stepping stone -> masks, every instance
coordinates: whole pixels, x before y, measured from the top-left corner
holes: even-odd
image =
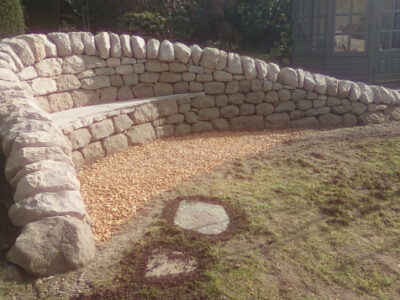
[[[162,277],[166,276],[173,275],[187,274],[193,271],[197,268],[198,262],[196,258],[191,256],[189,257],[182,252],[159,249],[152,252],[154,253],[149,257],[147,264],[145,276],[146,278],[155,277]]]
[[[200,233],[205,234],[215,235],[225,231],[230,222],[229,217],[226,212],[223,206],[219,205],[211,204],[203,202],[191,202],[184,200],[180,202],[174,220],[174,224],[184,229],[188,230],[192,230]]]

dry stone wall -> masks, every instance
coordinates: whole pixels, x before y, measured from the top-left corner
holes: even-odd
[[[99,157],[125,149],[130,145],[145,143],[154,139],[214,130],[250,130],[352,126],[400,119],[400,91],[342,80],[293,68],[281,68],[275,64],[220,50],[151,39],[147,41],[140,37],[103,32],[95,36],[85,32],[24,35],[0,41],[0,131],[2,151],[7,158],[5,174],[15,191],[15,203],[9,211],[10,218],[15,225],[23,227],[22,233],[6,257],[35,275],[46,275],[75,268],[87,263],[94,257],[95,247],[89,225],[90,221],[79,193],[79,186],[74,169]],[[60,128],[53,123],[57,112],[108,102],[202,92],[194,96],[170,97],[137,106],[131,110],[94,118],[85,122],[69,124]]]

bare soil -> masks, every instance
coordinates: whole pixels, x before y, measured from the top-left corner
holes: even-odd
[[[139,204],[128,204],[137,207],[121,216],[122,207],[115,215],[98,208],[91,208],[95,212],[95,232],[98,239],[107,241],[97,243],[98,254],[94,262],[82,269],[72,272],[40,279],[34,279],[19,269],[22,279],[19,283],[15,284],[1,272],[8,267],[5,261],[5,253],[13,243],[18,234],[18,229],[12,226],[6,216],[7,209],[12,204],[12,192],[3,177],[0,182],[1,196],[0,207],[0,300],[2,295],[6,299],[73,299],[130,299],[132,290],[127,284],[125,289],[115,291],[110,284],[120,267],[119,262],[126,258],[126,253],[136,244],[147,238],[152,223],[159,217],[166,217],[170,220],[177,198],[182,196],[178,186],[183,182],[192,180],[198,185],[206,185],[210,177],[221,177],[221,181],[233,169],[239,166],[252,172],[257,166],[259,159],[266,159],[279,166],[279,162],[293,158],[314,157],[319,160],[341,164],[354,164],[356,157],[347,156],[349,142],[360,140],[372,140],[376,138],[400,136],[400,123],[394,122],[370,126],[303,132],[282,138],[278,138],[267,147],[260,146],[226,159],[213,158],[217,163],[208,164],[202,156],[200,167],[192,169],[190,173],[180,177],[174,173],[177,168],[167,168],[162,174],[171,178],[179,177],[178,181],[173,180],[161,187],[155,182],[148,182],[145,186],[145,191]],[[280,253],[274,253],[272,249],[273,256],[278,258],[270,264],[280,262],[279,268],[281,272],[275,276],[262,278],[266,286],[279,286],[281,293],[272,298],[293,299],[293,294],[289,291],[294,287],[304,290],[304,296],[312,294],[323,295],[325,299],[362,299],[353,291],[343,287],[333,286],[318,282],[319,286],[313,285],[306,279],[302,280],[289,274],[302,273],[290,264],[282,264],[283,259],[279,259]],[[105,165],[110,168],[119,164],[124,166],[129,156],[136,156],[143,162],[137,166],[141,169],[148,167],[151,162],[143,160],[149,157],[159,158],[160,152],[152,156],[151,145],[132,150],[111,156]],[[236,233],[233,229],[229,234],[223,236],[223,240],[227,243],[225,250],[234,253],[242,253],[251,250],[252,245],[246,240],[233,240],[229,243],[229,236]],[[89,178],[95,168],[105,168],[97,163],[81,171],[80,179],[94,185],[95,181]],[[228,144],[230,133],[224,133],[220,145],[228,154],[231,147],[240,148],[249,146],[245,144]],[[133,186],[137,177],[121,188],[134,195],[137,190],[137,185],[132,190],[126,186]],[[385,266],[400,263],[393,258],[382,256],[382,261],[387,260]],[[255,136],[262,142],[269,132],[248,133]],[[190,169],[196,162],[185,157],[185,165],[180,168]],[[207,150],[207,155],[220,149],[217,143]],[[269,240],[263,238],[264,247],[274,243],[274,239]],[[193,138],[188,145],[202,146]],[[113,221],[111,225],[104,225],[108,215]],[[164,152],[167,141],[159,141]],[[122,216],[124,222],[116,223],[114,219]],[[237,212],[238,219],[237,224],[241,224],[241,212]],[[104,185],[92,188],[102,190]],[[87,192],[84,185],[83,195],[87,196]],[[156,165],[160,165],[163,161],[156,160]],[[204,268],[207,268],[207,261],[203,261]],[[150,193],[153,186],[156,192]],[[247,180],[245,172],[242,179]],[[178,151],[179,147],[169,151]],[[269,299],[261,296],[257,299]],[[281,134],[274,131],[274,135]],[[281,274],[288,274],[287,278]],[[173,284],[180,284],[175,280]],[[131,167],[136,166],[130,162]],[[103,178],[101,182],[108,180]]]

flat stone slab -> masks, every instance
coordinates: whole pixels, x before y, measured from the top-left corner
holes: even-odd
[[[189,257],[182,252],[159,249],[152,252],[154,253],[149,257],[146,269],[145,277],[148,278],[156,277],[158,278],[172,275],[176,275],[187,274],[197,269],[198,262],[196,258],[191,256]]]
[[[226,230],[226,229],[229,224],[230,220],[225,210],[221,205],[211,204],[203,202],[191,202],[184,200],[180,202],[180,203],[174,218],[174,224],[182,228],[188,230],[192,230],[204,234],[210,234],[215,235],[221,233]]]

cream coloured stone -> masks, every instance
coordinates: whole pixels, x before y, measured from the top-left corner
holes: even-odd
[[[58,55],[61,56],[67,56],[72,54],[73,52],[71,47],[71,43],[69,39],[69,37],[67,33],[59,32],[55,32],[57,33],[49,33],[47,36],[52,42],[56,44],[57,48]]]
[[[182,73],[187,71],[187,65],[181,63],[175,62],[171,62],[173,63],[169,63],[169,71],[171,72]]]
[[[204,67],[212,70],[216,69],[219,59],[219,50],[215,48],[206,47],[203,51],[203,54],[200,61],[200,65]]]
[[[32,87],[33,95],[36,96],[46,95],[57,91],[57,86],[55,80],[54,80],[50,78],[37,78],[32,81],[31,85]]]
[[[10,46],[18,56],[23,64],[26,66],[29,66],[35,63],[35,57],[29,45],[25,40],[17,38],[13,38],[9,39],[2,39],[2,43],[4,43]]]
[[[113,120],[114,128],[116,133],[120,133],[123,132],[129,128],[133,125],[133,121],[125,114],[124,115],[120,115],[113,118]]]
[[[122,52],[124,56],[129,57],[127,58],[133,57],[132,49],[131,44],[130,36],[126,34],[122,34],[124,35],[120,35],[120,39]]]
[[[140,82],[147,83],[152,83],[157,82],[160,78],[160,74],[158,73],[152,73],[148,72],[146,73],[140,74]],[[162,74],[164,74],[163,72]]]
[[[161,96],[172,95],[173,93],[173,87],[171,84],[165,83],[156,82],[154,86],[154,92],[155,96]]]
[[[133,72],[136,74],[140,74],[145,72],[145,69],[144,64],[140,63],[136,63],[138,64],[134,64],[133,67]]]
[[[228,56],[228,62],[227,71],[233,74],[243,74],[243,69],[240,56],[239,54],[231,53],[229,53]]]
[[[62,73],[62,69],[60,64],[59,63],[56,58],[51,58],[43,60],[42,61],[36,64],[35,63],[35,68],[38,75],[41,76],[45,77],[54,76],[60,75]]]
[[[72,98],[73,103],[73,107],[79,107],[97,104],[99,103],[99,97],[96,92],[87,90],[75,90],[70,93]]]
[[[100,102],[106,102],[115,101],[117,98],[117,88],[115,87],[105,87],[107,88],[102,88],[100,94]]]
[[[120,40],[118,35],[114,33],[110,33],[111,34],[109,34],[111,50],[110,48],[111,53],[111,57],[118,58],[122,56],[122,52]]]
[[[0,80],[3,81],[14,82],[18,82],[19,80],[19,79],[15,74],[15,73],[8,69],[4,68],[0,68]]]
[[[36,100],[39,107],[43,110],[47,112],[50,112],[50,109],[47,97],[43,96],[38,96],[40,97],[35,97]]]
[[[83,54],[84,50],[84,45],[82,41],[82,36],[80,32],[70,32],[68,33],[71,44],[71,48],[74,54]]]
[[[80,88],[81,84],[77,77],[73,75],[69,74],[65,74],[67,75],[61,75],[56,78],[56,82],[58,91],[61,92],[66,91],[75,90]]]
[[[317,93],[321,95],[325,95],[327,90],[327,85],[325,80],[325,76],[320,74],[313,74],[313,78],[314,78],[316,84],[314,90]]]
[[[48,96],[48,100],[51,112],[56,112],[71,109],[73,106],[73,102],[70,93],[58,93],[56,94],[52,94]]]
[[[72,56],[68,56],[63,59],[62,68],[62,72],[65,74],[75,74],[84,71],[87,66],[84,59],[79,55],[70,55]]]
[[[99,76],[102,75],[115,75],[115,69],[111,67],[105,67],[103,68],[96,68],[95,70],[95,74]]]
[[[242,56],[241,59],[243,69],[245,77],[247,80],[251,80],[257,78],[257,72],[255,63],[253,59],[247,56]]]
[[[147,62],[146,60],[145,67],[146,71],[151,72],[164,72],[169,70],[169,66],[167,63],[163,63],[156,60],[148,60]]]
[[[158,59],[160,47],[160,41],[156,39],[150,39],[147,43],[147,58],[150,59]]]
[[[46,58],[46,52],[45,45],[43,40],[37,36],[28,34],[30,35],[22,35],[17,37],[20,39],[24,39],[22,40],[26,41],[35,57],[35,61],[38,62]]]
[[[86,69],[90,69],[97,68],[106,67],[106,60],[100,58],[96,56],[90,56],[84,55],[83,58],[84,64],[85,62]]]
[[[57,57],[57,47],[54,43],[50,41],[46,35],[42,34],[35,34],[33,35],[41,39],[43,42],[46,54],[46,57]],[[31,36],[32,34],[28,35]]]
[[[189,62],[191,54],[191,48],[181,43],[174,43],[174,50],[175,58],[179,61],[185,64],[186,64]]]
[[[221,50],[219,52],[219,57],[218,62],[216,66],[216,70],[225,70],[226,68],[228,59],[228,55],[225,51]]]
[[[325,79],[327,85],[327,89],[326,92],[327,96],[337,96],[338,92],[338,81],[337,79],[332,77],[326,76]]]
[[[159,78],[160,83],[161,82],[168,83],[173,83],[178,82],[182,80],[182,75],[181,73],[163,72]],[[155,74],[157,74],[156,72]]]
[[[131,127],[127,132],[128,142],[131,145],[140,144],[144,144],[149,142],[155,139],[156,135],[154,129],[151,125],[150,123],[147,123],[143,124]]]
[[[101,88],[111,86],[109,76],[98,76],[94,77],[81,79],[81,87],[84,89],[92,90]]]
[[[87,55],[96,55],[97,51],[96,49],[95,40],[93,34],[89,32],[82,32],[81,34],[81,38],[84,45],[84,53]]]
[[[160,117],[159,113],[158,106],[154,104],[150,103],[150,104],[143,105],[138,107],[135,111],[130,114],[131,119],[136,123],[134,124],[140,124],[150,122],[155,120]]]
[[[123,75],[132,74],[133,72],[133,66],[131,65],[120,65],[115,68],[115,71],[117,75]]]
[[[18,71],[20,71],[25,67],[21,60],[11,47],[9,45],[2,43],[0,43],[0,53],[3,53],[7,55],[12,59],[14,64]]]
[[[296,69],[298,76],[298,87],[300,88],[304,88],[305,73],[304,70],[300,69]]]
[[[90,134],[88,129],[84,128],[80,129],[78,129],[73,131],[69,136],[72,146],[72,150],[76,150],[84,147],[88,145],[90,142],[92,138],[91,134]]]
[[[102,147],[101,142],[96,142],[89,144],[89,145],[82,149],[83,156],[85,160],[86,163],[89,163],[96,159],[103,157],[106,155],[105,152]]]
[[[25,68],[20,72],[16,74],[20,80],[30,80],[36,78],[37,78],[38,75],[34,67],[30,66]]]
[[[280,72],[280,68],[277,64],[273,63],[268,63],[267,69],[268,73],[268,78],[269,80],[274,82],[277,81],[279,72]]]
[[[126,86],[123,86],[119,88],[117,96],[117,100],[123,101],[126,100],[130,100],[134,99],[133,93],[131,89],[132,88],[130,88]]]
[[[350,82],[351,87],[350,92],[348,97],[349,99],[350,100],[354,102],[359,100],[361,96],[361,92],[360,88],[356,83],[352,82]]]
[[[286,67],[282,69],[281,70],[278,75],[278,81],[283,84],[285,85],[289,85],[293,87],[297,87],[298,85],[298,75],[296,70],[291,68]]]
[[[111,154],[123,151],[129,147],[127,137],[123,134],[117,134],[119,135],[114,135],[104,139],[102,143],[105,150],[107,154]]]
[[[225,84],[222,82],[208,82],[204,84],[204,90],[206,94],[214,95],[216,94],[220,94],[224,93],[225,89]]]
[[[134,57],[141,59],[142,58],[146,58],[146,43],[142,37],[138,36],[132,36],[131,39],[132,50],[134,55]]]
[[[124,75],[123,78],[123,82],[124,82],[126,86],[130,86],[135,85],[139,83],[139,75],[137,74],[130,74],[128,75]]]
[[[167,40],[163,40],[161,43],[160,48],[159,59],[160,61],[173,62],[175,59],[174,47],[172,43],[171,42]]]
[[[121,65],[121,61],[120,58],[116,57],[110,57],[112,58],[108,58],[106,62],[107,67],[115,67]]]
[[[110,57],[110,49],[111,47],[110,42],[110,38],[108,33],[106,32],[101,32],[95,36],[95,41],[96,47],[99,53],[99,56],[104,59],[106,59]]]
[[[257,74],[258,79],[263,79],[267,77],[268,73],[268,64],[264,61],[259,59],[255,59],[254,61],[256,66]]]
[[[143,84],[139,84],[133,87],[132,89],[133,95],[134,93],[135,98],[149,98],[154,96],[152,84],[148,84],[144,83]]]
[[[89,129],[94,141],[102,139],[111,135],[114,133],[114,129],[112,120],[108,119],[107,119],[100,122],[95,123],[89,126]]]

